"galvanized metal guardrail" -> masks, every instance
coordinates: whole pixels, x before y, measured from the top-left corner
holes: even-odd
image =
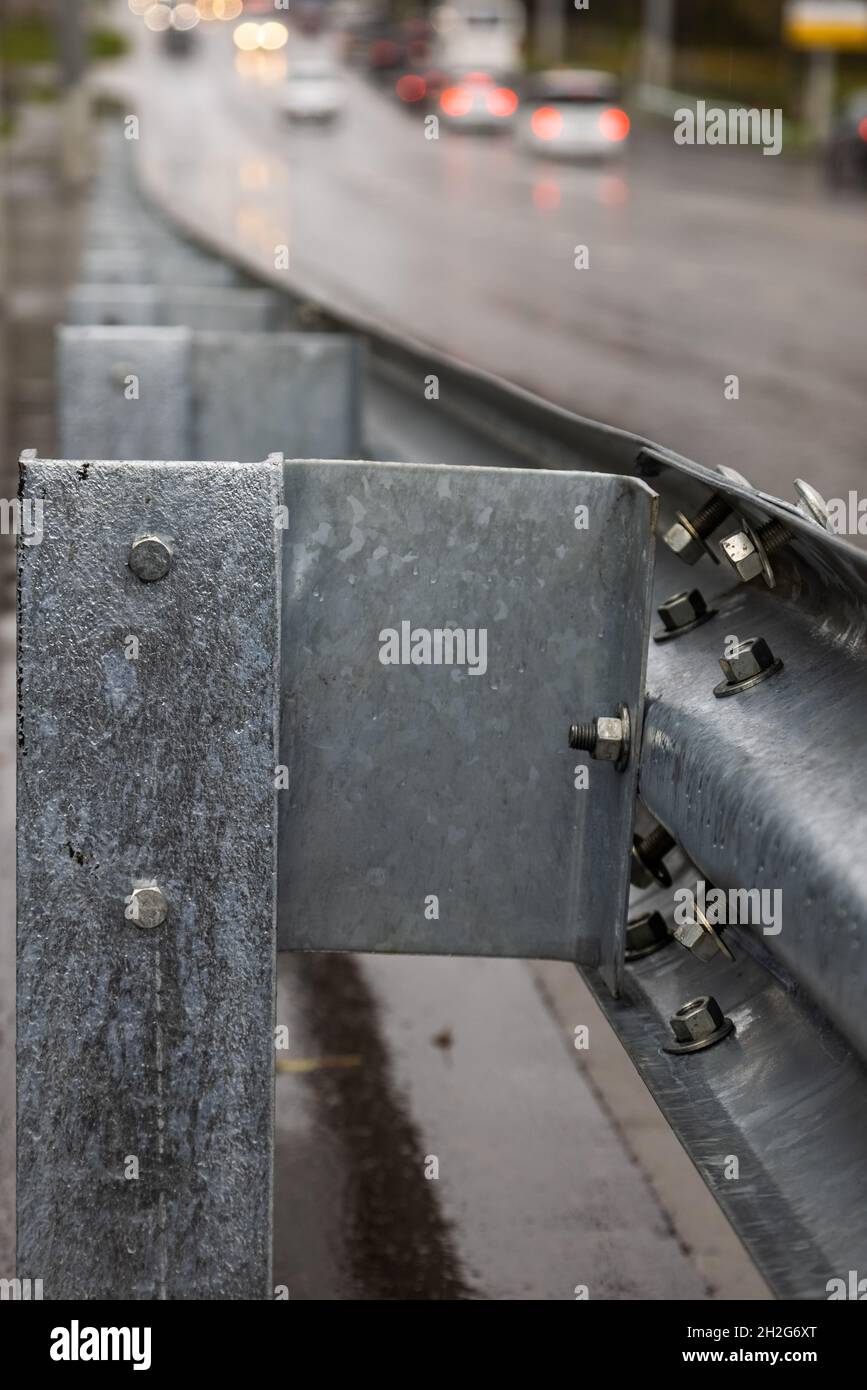
[[[249,459],[280,451],[297,457],[338,458],[358,456],[361,446],[361,348],[355,337],[330,333],[203,333],[184,328],[65,328],[59,330],[57,360],[60,453],[70,458],[150,459],[154,458]]]
[[[366,346],[366,453],[439,463],[381,498],[382,465],[282,464],[201,465],[25,463],[25,498],[49,504],[44,545],[22,549],[21,784],[22,821],[20,1246],[23,1275],[56,1278],[65,1293],[110,1288],[142,1297],[267,1295],[270,1037],[265,1048],[278,871],[282,946],[471,950],[575,957],[664,1111],[773,1286],[786,1297],[825,1297],[828,1280],[867,1266],[867,1214],[859,1197],[867,1151],[867,1038],[861,1006],[867,927],[864,803],[858,792],[867,749],[865,703],[866,558],[789,503],[763,495],[738,475],[708,470],[644,439],[589,422],[329,307],[319,311],[322,327],[360,334]],[[493,724],[499,743],[474,742],[475,718],[493,719],[470,672],[430,703],[424,662],[391,670],[371,654],[371,623],[410,563],[409,597],[445,569],[438,558],[484,534],[488,487],[541,530],[518,528],[518,552],[505,525],[482,552],[507,607],[517,592],[525,642],[532,631],[526,575],[543,579],[569,487],[594,490],[579,470],[596,470],[601,524],[584,561],[638,565],[593,581],[591,611],[563,586],[539,622],[567,646],[509,671],[515,719]],[[781,930],[741,921],[724,932],[729,952],[684,949],[645,920],[656,909],[671,927],[673,894],[700,878],[723,888],[782,893]],[[576,722],[614,713],[626,685],[633,736],[628,773],[592,763],[593,814],[556,779],[587,761],[566,748],[564,672],[578,657],[592,677],[573,686]],[[662,539],[679,516],[692,517],[716,496],[714,546],[729,530],[785,537],[769,557],[775,587],[701,554],[692,569]],[[648,641],[644,593],[652,555],[640,561],[644,483],[660,498],[654,602],[699,587],[709,616],[662,642]],[[734,1027],[714,1046],[673,1053],[670,1019],[687,1000],[711,994]],[[765,639],[782,669],[720,700],[720,661],[728,637]],[[668,832],[638,852],[658,878],[637,871],[629,934],[617,904],[627,860],[625,793],[637,773],[640,828]],[[407,675],[428,695],[416,714],[374,731],[392,675]],[[463,579],[423,628],[483,626],[477,592]],[[478,863],[441,848],[467,845],[466,802],[499,810]],[[445,895],[421,882],[423,806],[434,806],[436,875],[452,874]],[[119,1176],[130,1132],[148,1135],[148,1183],[136,1188]],[[503,890],[518,863],[543,897],[541,914]],[[619,683],[595,663],[592,630],[620,654]],[[407,793],[384,751],[428,770]],[[381,835],[394,798],[410,808],[393,847]],[[193,713],[208,709],[233,732],[217,748]],[[448,769],[463,792],[450,819],[438,774]],[[407,915],[395,880],[441,916]],[[528,801],[516,795],[509,768],[518,748]],[[207,821],[228,837],[227,878]],[[138,667],[118,652],[141,629]],[[246,478],[240,516],[231,521],[236,475]],[[310,738],[321,716],[330,738],[317,754]],[[381,626],[403,638],[398,601]],[[522,471],[492,474],[477,484],[473,465]],[[586,915],[588,874],[602,906]],[[259,607],[231,612],[240,588]],[[270,524],[274,505],[286,507],[284,532]],[[423,394],[431,374],[439,386],[435,406]],[[272,661],[282,624],[282,677]],[[323,682],[304,648],[323,659]],[[316,894],[328,866],[327,901]],[[609,854],[595,836],[604,821]],[[218,1061],[215,1027],[227,1041]]]

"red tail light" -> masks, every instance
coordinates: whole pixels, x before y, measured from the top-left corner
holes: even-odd
[[[459,86],[455,86],[444,89],[440,97],[440,107],[448,116],[459,117],[468,114],[473,105],[473,96],[466,88]]]
[[[426,93],[426,84],[423,78],[416,74],[405,74],[398,79],[395,89],[398,97],[404,102],[412,103],[422,100]]]
[[[863,117],[859,122],[858,127],[858,134],[861,140],[867,142],[867,117]]]
[[[556,108],[543,106],[536,109],[533,113],[531,119],[531,130],[536,138],[542,140],[554,140],[561,134],[563,126],[563,116]]]
[[[499,118],[507,118],[513,114],[518,104],[518,98],[516,93],[510,89],[503,87],[493,89],[486,94],[486,105],[490,114]]]
[[[599,128],[604,138],[613,142],[619,142],[626,138],[631,128],[631,123],[627,114],[619,108],[610,108],[602,113],[599,118]]]

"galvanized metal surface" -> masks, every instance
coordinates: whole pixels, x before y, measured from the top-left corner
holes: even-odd
[[[597,966],[615,989],[622,957],[636,762],[620,773],[613,765],[590,764],[588,788],[575,790],[575,768],[589,759],[567,749],[568,726],[576,714],[614,713],[622,702],[635,712],[643,686],[655,510],[652,494],[640,483],[597,475],[408,465],[287,463],[281,746],[289,783],[280,800],[280,946],[295,949],[376,950],[563,958]],[[486,667],[382,663],[386,630],[400,631],[451,628],[486,634]],[[576,508],[588,507],[589,529],[576,529]]]
[[[362,352],[358,340],[345,335],[321,333],[213,334],[195,336],[193,358],[193,458],[208,459],[229,455],[243,459],[262,458],[277,450],[292,458],[352,458],[361,452],[361,386]]]
[[[362,357],[358,342],[343,335],[286,333],[273,334],[195,333],[183,328],[127,327],[69,327],[58,330],[59,448],[65,457],[236,459],[247,461],[279,452],[295,457],[344,458],[360,451],[360,377]]]
[[[748,954],[741,928],[729,929],[738,960],[708,966],[675,945],[628,966],[622,996],[616,1001],[593,971],[589,976],[600,1002],[657,1101],[717,1199],[776,1292],[782,1298],[827,1299],[829,1279],[846,1278],[850,1269],[863,1270],[867,1256],[867,1210],[863,1201],[863,1176],[867,1162],[867,1074],[847,1044],[787,979]],[[677,1056],[664,1050],[671,1037],[668,1017],[687,1000],[710,991],[736,1026],[733,1035],[702,1052]],[[668,909],[658,889],[649,902]]]
[[[193,458],[192,443],[192,336],[186,328],[122,327],[60,328],[57,335],[58,427],[59,451],[64,458],[133,460]]]
[[[281,326],[274,295],[268,289],[253,289],[150,284],[112,283],[101,284],[85,282],[76,285],[68,297],[65,316],[68,323],[83,325],[145,325],[181,326],[208,331],[260,332]]]
[[[44,503],[43,543],[20,548],[18,828],[18,1275],[43,1279],[46,1298],[243,1298],[268,1296],[271,1219],[275,861],[276,660],[279,614],[274,516],[282,485],[279,465],[26,462],[23,467],[23,497]],[[144,584],[127,567],[131,539],[144,528],[173,538],[172,570],[159,582]],[[156,880],[170,907],[166,923],[148,929],[125,916],[125,900],[135,887]]]
[[[676,874],[673,886],[634,894],[633,914],[658,908],[672,926],[673,892],[703,876],[718,885],[782,887],[783,929],[777,937],[744,925],[726,933],[737,960],[698,961],[677,943],[627,969],[625,993],[616,1002],[596,972],[587,972],[600,1002],[668,1120],[779,1297],[826,1298],[828,1279],[867,1268],[867,1228],[863,1196],[867,1151],[867,1076],[857,1051],[864,1037],[863,998],[867,895],[862,869],[866,805],[859,793],[867,741],[863,664],[867,569],[860,553],[736,479],[719,477],[627,435],[519,400],[504,386],[501,413],[468,410],[472,389],[441,377],[443,409],[435,412],[416,402],[417,370],[379,372],[374,348],[366,427],[375,447],[457,463],[472,457],[519,466],[533,456],[566,464],[569,458],[647,477],[661,495],[659,536],[680,510],[696,511],[712,487],[734,488],[737,503],[756,516],[783,515],[798,537],[780,559],[780,583],[772,592],[761,582],[738,586],[730,570],[706,560],[689,569],[658,543],[654,603],[696,583],[717,615],[675,642],[650,647],[640,790],[651,811],[676,835],[697,862],[691,866],[676,849],[666,860]],[[713,697],[725,635],[764,635],[786,663],[783,672],[755,690],[722,702]],[[736,1036],[693,1058],[665,1055],[671,1012],[688,1000],[710,991],[736,1023]],[[725,1178],[727,1155],[739,1157],[739,1178]]]
[[[867,1022],[863,1003],[867,979],[867,865],[863,852],[867,821],[860,769],[867,749],[867,664],[864,610],[858,611],[855,590],[844,591],[833,572],[795,569],[792,557],[784,594],[768,591],[760,580],[748,590],[728,588],[713,598],[720,615],[681,641],[650,648],[640,793],[651,811],[673,832],[709,882],[724,888],[746,887],[780,891],[780,931],[767,935],[760,924],[746,929],[800,983],[866,1058]],[[770,679],[725,701],[714,699],[725,636],[763,636],[785,666]],[[673,578],[673,562],[659,556],[660,585]]]

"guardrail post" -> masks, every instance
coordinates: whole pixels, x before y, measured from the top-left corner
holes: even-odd
[[[45,1298],[256,1298],[270,1295],[276,824],[277,661],[280,624],[275,511],[281,496],[281,465],[69,463],[23,459],[22,507],[31,517],[20,548],[18,822],[18,1275],[43,1281]]]

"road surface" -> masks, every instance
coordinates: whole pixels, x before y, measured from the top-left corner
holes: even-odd
[[[511,140],[441,131],[439,140],[425,140],[423,123],[355,73],[347,74],[347,115],[334,129],[292,127],[278,114],[279,83],[237,73],[230,25],[199,26],[195,56],[171,62],[136,20],[127,19],[141,45],[117,76],[134,95],[141,120],[141,151],[149,175],[181,217],[275,278],[275,248],[289,246],[288,278],[353,310],[504,376],[581,413],[644,434],[708,465],[729,463],[765,489],[790,498],[792,478],[803,475],[831,497],[861,487],[864,471],[863,352],[867,302],[863,200],[829,198],[816,167],[794,159],[766,157],[759,148],[675,147],[665,128],[639,129],[623,164],[598,168],[560,166],[520,153]],[[574,249],[589,247],[589,269],[575,270]],[[724,398],[729,376],[738,376],[739,399]]]

